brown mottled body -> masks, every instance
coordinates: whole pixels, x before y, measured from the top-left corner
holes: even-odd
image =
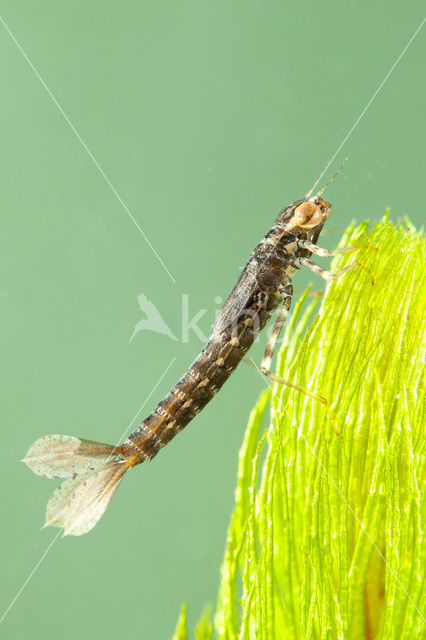
[[[227,328],[222,335],[212,334],[207,344],[185,374],[155,409],[131,435],[122,447],[121,453],[132,467],[147,459],[151,459],[199,413],[213,397],[230,376],[254,341],[258,332],[243,319],[234,330]],[[254,300],[249,309],[255,310],[254,326],[258,318],[259,327],[263,328],[271,314],[279,303],[281,298],[273,296],[266,298],[264,303],[260,295],[260,305],[265,304],[265,309],[258,305]]]
[[[46,524],[63,528],[65,534],[81,535],[91,530],[105,511],[124,475],[129,469],[155,456],[161,448],[180,432],[213,397],[236,368],[274,311],[281,306],[267,345],[260,369],[264,375],[275,381],[289,386],[323,403],[336,432],[337,428],[333,420],[327,399],[273,374],[270,369],[273,353],[290,305],[293,292],[292,277],[301,266],[306,266],[325,279],[336,279],[359,263],[353,262],[334,274],[324,270],[309,259],[312,254],[326,257],[355,249],[339,249],[332,252],[317,247],[315,243],[324,224],[331,211],[331,206],[317,195],[294,202],[281,212],[270,231],[256,247],[213,325],[210,339],[190,368],[166,397],[120,447],[69,436],[51,435],[40,438],[30,447],[24,461],[36,474],[51,478],[65,478],[64,482],[51,494],[46,511]]]
[[[161,448],[180,432],[213,397],[231,375],[271,316],[281,303],[288,312],[293,292],[292,281],[293,273],[302,266],[297,259],[309,258],[312,252],[301,246],[300,241],[305,240],[315,242],[326,218],[331,211],[329,204],[319,198],[315,204],[305,199],[295,202],[281,212],[272,228],[253,251],[241,275],[213,326],[213,332],[208,342],[192,365],[167,396],[130,436],[119,451],[131,467],[155,456]],[[319,216],[313,234],[311,228],[304,230],[295,222],[302,222],[306,214]],[[293,219],[296,209],[300,214],[298,219]]]

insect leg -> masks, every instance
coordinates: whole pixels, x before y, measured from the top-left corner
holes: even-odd
[[[362,246],[343,248],[333,250],[329,250],[321,248],[307,240],[297,240],[298,247],[302,249],[306,249],[312,253],[321,257],[331,257],[340,254],[352,252],[357,250],[366,249],[373,249],[377,250],[377,248],[368,246]]]
[[[346,273],[350,270],[357,267],[361,267],[360,263],[355,261],[334,273],[331,272],[321,267],[307,258],[296,258],[295,262],[301,266],[306,266],[313,272],[321,277],[326,280],[336,280]]]
[[[324,397],[309,390],[302,386],[295,383],[289,381],[268,371],[261,371],[263,375],[269,379],[280,384],[287,386],[292,389],[300,392],[323,404],[334,431],[336,435],[340,435],[339,431],[330,407],[328,400]]]
[[[291,296],[287,296],[284,301],[274,325],[272,332],[268,340],[260,368],[260,372],[269,379],[289,387],[306,395],[322,403],[324,406],[333,428],[333,429],[338,436],[339,432],[327,399],[295,383],[291,382],[272,373],[270,369],[273,356],[281,330],[290,307]]]
[[[265,376],[269,373],[272,360],[278,340],[280,334],[291,304],[291,296],[289,295],[285,297],[271,333],[268,339],[267,345],[264,353],[260,369]]]

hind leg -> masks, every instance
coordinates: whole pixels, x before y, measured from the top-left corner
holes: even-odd
[[[259,369],[253,361],[248,363],[255,367],[259,372],[267,378],[273,381],[286,386],[302,393],[323,404],[332,425],[334,432],[339,435],[338,428],[330,408],[328,400],[324,397],[309,390],[300,385],[287,380],[271,372],[271,364],[278,340],[290,306],[291,299],[289,295],[284,301],[277,318],[267,344],[261,364]]]

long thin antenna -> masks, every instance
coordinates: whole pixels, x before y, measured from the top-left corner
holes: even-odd
[[[314,189],[315,189],[319,182],[322,177],[328,168],[330,164],[331,163],[327,163],[325,167],[312,186],[310,190],[306,193],[305,197],[308,198],[310,197]]]
[[[411,37],[405,46],[372,96],[358,117],[333,155],[328,162],[325,167],[309,192],[308,191],[307,197],[309,197],[342,148],[368,109],[399,62],[423,26],[426,21],[424,17],[420,24]]]
[[[318,198],[338,175],[342,170],[345,164],[348,159],[348,157],[346,157],[340,166],[334,174],[329,180],[320,190],[317,194],[316,192],[315,198]],[[311,189],[311,191],[307,197],[309,197],[312,191]]]

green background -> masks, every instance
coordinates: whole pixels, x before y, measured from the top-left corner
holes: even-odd
[[[3,26],[0,30],[1,94],[0,216],[2,397],[1,534],[1,612],[6,609],[56,535],[56,529],[41,530],[46,502],[56,483],[35,477],[18,461],[37,437],[51,433],[74,434],[115,444],[174,357],[175,361],[141,413],[142,419],[179,378],[202,345],[194,332],[187,343],[144,331],[128,342],[140,314],[136,295],[141,292],[154,302],[174,332],[181,333],[181,294],[188,293],[191,316],[204,307],[210,310],[199,323],[206,334],[215,313],[215,296],[226,296],[250,252],[282,207],[305,193],[331,157],[422,19],[421,3],[170,1],[144,2],[11,2],[1,2],[1,15],[177,281],[172,282]],[[215,600],[227,526],[232,508],[238,453],[248,414],[265,382],[244,365],[211,404],[156,460],[128,474],[100,524],[87,537],[59,539],[51,548],[0,627],[1,638],[166,638],[171,636],[182,600],[188,600],[191,625],[206,602]],[[424,221],[424,140],[426,31],[424,27],[326,174],[328,179],[346,155],[351,156],[342,173],[326,192],[335,209],[327,231],[343,229],[353,219],[378,219],[389,206],[393,220],[406,214],[418,225]],[[310,274],[299,274],[294,286],[299,291],[310,280],[320,290],[324,283]],[[322,246],[336,246],[338,231],[322,235]],[[263,345],[257,344],[254,352],[259,361]]]

